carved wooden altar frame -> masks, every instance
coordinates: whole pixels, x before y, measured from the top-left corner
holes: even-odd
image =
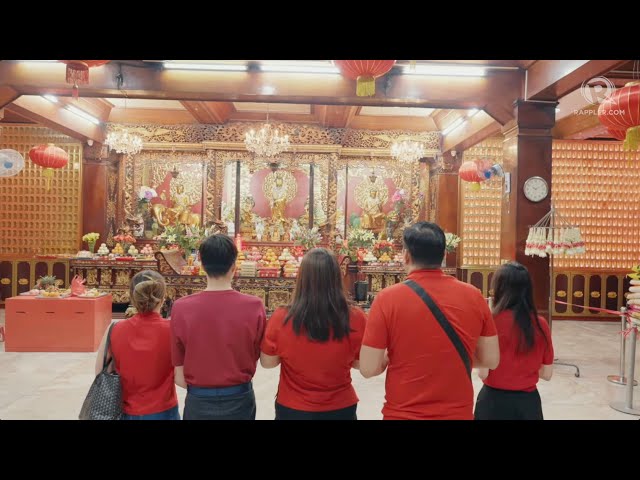
[[[252,163],[253,155],[244,148],[244,133],[250,128],[257,128],[255,123],[235,122],[223,125],[143,125],[127,126],[130,131],[142,136],[144,143],[144,150],[136,156],[122,156],[117,179],[110,177],[110,185],[117,185],[117,208],[108,209],[107,222],[110,228],[115,229],[123,223],[126,217],[135,212],[137,183],[136,162],[164,161],[173,165],[185,162],[202,161],[204,170],[203,189],[203,224],[221,218],[221,210],[225,164],[231,161]],[[397,172],[397,186],[409,192],[413,220],[418,220],[421,210],[429,211],[429,197],[419,200],[420,184],[425,185],[424,172],[421,176],[418,162],[408,165],[393,160],[390,156],[389,147],[393,141],[402,137],[423,142],[426,157],[439,154],[441,138],[439,132],[373,131],[321,127],[316,125],[283,124],[278,127],[290,137],[293,146],[291,151],[278,156],[285,161],[314,165],[314,174],[320,175],[325,182],[327,194],[322,200],[327,218],[325,233],[329,235],[329,242],[333,243],[336,235],[336,227],[338,170],[348,165],[354,166],[385,165]],[[107,131],[116,131],[125,127],[117,124],[107,124]],[[310,201],[309,210],[313,217],[313,206]],[[429,185],[427,170],[426,185]]]

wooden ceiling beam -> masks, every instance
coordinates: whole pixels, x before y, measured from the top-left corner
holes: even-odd
[[[527,71],[527,77],[526,100],[534,100],[553,101],[561,98],[567,94],[580,87],[585,80],[589,80],[595,77],[605,75],[610,71],[628,62],[628,60],[537,60]]]
[[[90,139],[99,143],[103,143],[105,138],[105,133],[102,127],[89,122],[62,108],[38,96],[22,96],[5,108],[16,114],[65,134],[71,137],[79,139],[83,141]]]
[[[20,94],[17,90],[11,87],[2,85],[4,86],[0,86],[0,109],[4,107],[12,102],[18,98]]]
[[[568,116],[557,121],[552,131],[553,138],[563,139],[578,138],[589,138],[593,136],[600,135],[608,131],[599,121],[596,109],[583,109],[574,114]]]
[[[511,103],[520,98],[524,75],[523,70],[492,70],[484,77],[452,77],[409,75],[387,75],[378,80],[375,97],[359,97],[355,95],[355,82],[338,75],[317,75],[264,72],[227,72],[160,70],[149,68],[136,68],[115,62],[92,70],[90,84],[82,86],[81,97],[168,99],[191,101],[233,102],[237,101],[362,106],[397,106],[439,108],[481,108],[498,99],[506,96]],[[64,65],[55,63],[29,64],[3,60],[0,64],[0,82],[13,88],[20,94],[38,95],[47,93],[62,96],[71,96],[71,89],[65,81]],[[125,84],[120,89],[116,77],[121,70]],[[264,94],[264,86],[269,86],[276,94]]]
[[[194,101],[181,101],[182,104],[199,123],[206,124],[222,124],[226,122],[234,111],[233,105],[228,102],[216,102]]]
[[[460,152],[465,150],[487,138],[501,132],[501,125],[490,116],[483,112],[479,112],[455,130],[444,137],[443,145],[442,149],[443,153],[453,150]]]

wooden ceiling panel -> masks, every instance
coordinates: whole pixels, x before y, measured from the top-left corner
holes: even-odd
[[[419,131],[433,131],[438,130],[434,121],[428,117],[415,117],[367,116],[362,116],[358,115],[350,122],[350,127],[356,129],[379,130],[396,130]]]
[[[181,124],[190,124],[199,123],[188,110],[170,110],[118,108],[113,108],[110,113],[109,122],[116,123],[148,123],[164,125]]]
[[[228,102],[204,102],[182,101],[181,103],[198,122],[204,124],[222,124],[226,122],[234,111],[233,105]]]

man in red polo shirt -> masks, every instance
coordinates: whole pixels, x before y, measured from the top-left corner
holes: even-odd
[[[200,257],[207,276],[207,288],[202,292],[178,299],[173,305],[171,314],[172,354],[176,384],[187,389],[183,418],[187,420],[254,420],[256,415],[256,403],[251,381],[255,373],[266,322],[266,315],[263,303],[258,297],[242,294],[232,289],[232,283],[238,251],[234,243],[228,236],[219,234],[208,237],[200,247]]]
[[[445,234],[437,224],[420,222],[404,230],[404,259],[408,274],[407,283],[400,283],[383,290],[376,297],[371,308],[365,330],[360,356],[360,371],[365,378],[379,375],[386,370],[386,401],[382,411],[385,419],[473,419],[473,387],[470,375],[471,366],[495,369],[499,362],[499,344],[495,325],[487,303],[478,289],[443,273],[440,268],[445,252]],[[426,302],[431,302],[436,305],[429,308]]]

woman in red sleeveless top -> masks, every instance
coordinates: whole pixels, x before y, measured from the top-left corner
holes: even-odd
[[[130,289],[130,298],[138,313],[130,318],[119,322],[112,328],[109,357],[114,356],[115,369],[121,377],[123,408],[125,420],[180,420],[176,391],[174,381],[174,370],[171,359],[170,330],[170,323],[159,314],[164,301],[166,290],[164,279],[158,272],[147,270],[138,273],[132,279]],[[96,374],[102,370],[103,354],[107,336],[106,332],[96,359]]]
[[[540,378],[550,380],[552,375],[554,354],[550,330],[547,321],[537,313],[533,299],[533,288],[529,273],[524,266],[516,262],[511,262],[499,267],[493,278],[494,300],[493,314],[499,338],[500,362],[497,368],[492,370],[479,369],[479,376],[483,379],[484,385],[478,395],[475,411],[475,420],[543,420],[541,400],[536,386]]]

